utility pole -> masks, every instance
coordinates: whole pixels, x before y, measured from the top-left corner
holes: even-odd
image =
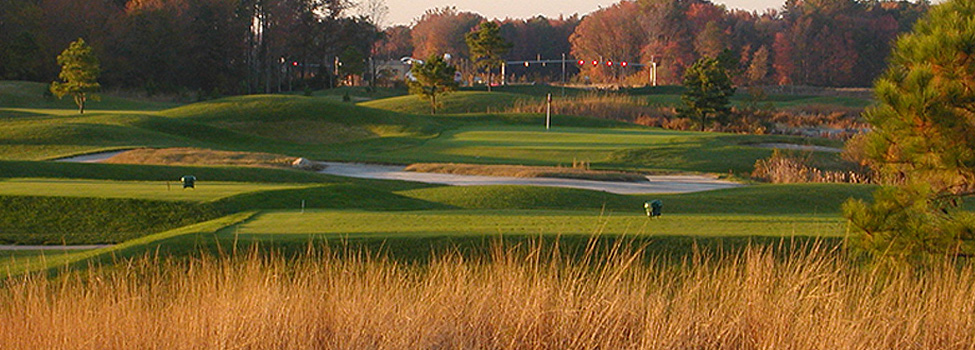
[[[561,97],[565,97],[566,72],[566,57],[565,53],[562,53],[562,63],[561,61],[562,67],[562,76],[561,93]]]

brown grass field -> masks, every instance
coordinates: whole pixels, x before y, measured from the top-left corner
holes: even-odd
[[[358,253],[338,253],[315,249],[299,260],[245,254],[235,257],[170,260],[149,257],[103,268],[68,273],[60,277],[24,276],[8,279],[0,290],[0,348],[10,349],[975,349],[975,270],[972,265],[926,270],[882,271],[854,266],[837,252],[815,247],[778,252],[773,248],[749,248],[740,252],[689,258],[682,264],[655,264],[640,251],[617,246],[571,259],[551,247],[499,247],[483,258],[466,258],[448,252],[423,265],[407,265]]]
[[[627,181],[632,182],[647,181],[646,177],[638,174],[613,171],[606,171],[585,169],[586,165],[570,167],[523,166],[519,165],[490,165],[443,163],[415,163],[406,167],[405,171],[467,175],[496,176],[530,178],[541,177],[579,179],[601,181]]]

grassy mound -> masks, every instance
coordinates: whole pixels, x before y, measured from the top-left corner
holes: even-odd
[[[439,130],[430,119],[412,117],[377,109],[365,108],[321,98],[281,95],[253,95],[233,97],[189,105],[164,111],[162,115],[174,118],[191,120],[201,123],[259,137],[301,144],[323,144],[345,142],[374,137],[430,134]]]
[[[21,81],[0,81],[0,108],[28,108],[61,109],[70,110],[77,114],[77,107],[69,96],[59,99],[47,93],[49,84]],[[93,111],[98,110],[128,110],[143,111],[160,110],[176,106],[176,104],[133,100],[104,94],[100,94],[100,101],[89,100],[87,108]]]
[[[489,113],[502,111],[513,105],[519,100],[533,98],[525,95],[499,92],[458,91],[437,99],[443,104],[438,109],[438,113],[446,114],[469,113]],[[366,107],[411,114],[427,114],[431,113],[429,101],[423,100],[414,95],[408,95],[360,103],[361,106]]]
[[[38,117],[15,119],[0,119],[0,138],[0,159],[39,160],[107,150],[146,147],[184,147],[246,149],[259,147],[282,148],[280,142],[239,133],[189,120],[184,120],[141,114],[93,113],[82,116],[75,115],[69,116],[48,115]]]

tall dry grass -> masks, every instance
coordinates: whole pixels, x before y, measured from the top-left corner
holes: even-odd
[[[252,255],[244,258],[206,258],[183,261],[148,258],[53,279],[36,276],[9,279],[0,291],[0,348],[13,349],[968,349],[975,347],[975,269],[970,265],[924,271],[877,271],[857,268],[823,248],[798,249],[783,258],[768,248],[753,248],[715,258],[693,258],[682,264],[648,264],[640,251],[618,248],[572,260],[550,248],[508,248],[497,248],[490,257],[473,259],[445,253],[426,266],[411,266],[355,254],[315,253],[298,261]]]
[[[874,182],[867,170],[855,171],[851,170],[841,171],[822,170],[809,165],[811,153],[801,155],[776,149],[770,157],[757,160],[751,178],[758,180],[773,183],[850,183],[865,184]]]
[[[660,126],[672,129],[679,129],[683,124],[671,120],[677,119],[675,109],[670,107],[654,105],[635,97],[619,94],[593,93],[588,93],[559,99],[553,104],[553,113],[567,115],[582,116],[628,122],[651,126]],[[546,113],[546,105],[535,100],[519,100],[503,112],[507,113]],[[686,121],[682,121],[688,128],[690,123]]]

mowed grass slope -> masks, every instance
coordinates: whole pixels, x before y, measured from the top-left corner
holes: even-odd
[[[273,95],[269,96],[243,96],[199,103],[162,111],[105,111],[93,110],[82,116],[71,110],[15,109],[12,115],[0,116],[0,159],[37,160],[105,150],[144,147],[190,147],[242,151],[258,151],[300,156],[320,154],[319,145],[381,137],[422,137],[436,133],[440,128],[429,118],[408,116],[391,112],[360,107],[327,99],[296,96]],[[0,111],[11,111],[0,104]]]
[[[515,104],[519,100],[537,100],[537,97],[520,94],[501,92],[457,91],[438,98],[438,102],[442,104],[436,111],[440,114],[478,113],[494,113],[501,112]],[[411,114],[431,114],[430,101],[422,100],[414,95],[407,95],[359,103],[360,106]]]
[[[253,95],[233,97],[189,105],[164,111],[162,115],[173,118],[184,119],[260,137],[300,144],[325,144],[352,141],[367,138],[377,137],[426,135],[438,131],[438,126],[428,118],[416,117],[386,111],[360,107],[347,103],[335,102],[321,98],[281,95]]]

